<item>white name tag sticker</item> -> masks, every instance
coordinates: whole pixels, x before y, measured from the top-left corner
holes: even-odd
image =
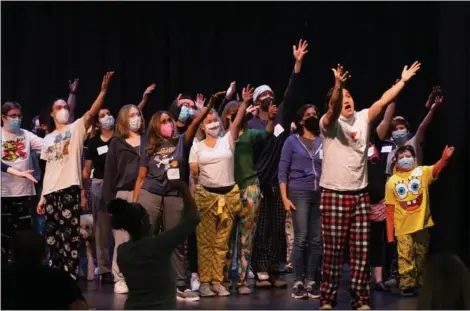
[[[284,132],[284,128],[279,124],[277,124],[274,128],[274,136],[277,137]]]
[[[167,172],[168,179],[171,180],[179,180],[180,178],[179,168],[169,168]]]
[[[383,146],[381,150],[381,153],[390,153],[392,150],[392,146]]]
[[[319,150],[319,157],[322,161],[323,159],[323,150]]]
[[[105,145],[97,148],[98,155],[100,155],[104,154],[108,152],[108,145]]]
[[[369,147],[368,150],[368,157],[370,157],[374,155],[374,147]]]

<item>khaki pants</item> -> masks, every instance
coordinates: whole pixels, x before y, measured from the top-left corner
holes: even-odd
[[[424,269],[425,257],[428,249],[429,241],[429,232],[425,229],[411,234],[401,236],[397,236],[398,259],[398,263],[400,282],[400,289],[403,290],[416,287],[423,285],[424,275]]]
[[[124,277],[120,271],[117,262],[117,250],[118,246],[128,241],[129,241],[129,235],[126,231],[122,230],[113,230],[114,242],[115,243],[114,248],[114,252],[112,264],[113,275],[114,277],[114,283],[124,279]],[[133,191],[118,191],[115,198],[125,200],[132,203],[133,197]]]
[[[241,204],[239,187],[235,186],[230,192],[224,195],[209,192],[201,186],[196,185],[195,200],[201,215],[201,220],[196,230],[198,249],[198,266],[199,278],[201,283],[221,283],[224,277],[223,272],[225,257],[228,251],[229,236],[233,227],[234,218],[241,209]]]

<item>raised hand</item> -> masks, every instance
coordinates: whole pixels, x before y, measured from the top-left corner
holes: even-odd
[[[297,63],[298,62],[302,62],[305,55],[306,54],[308,53],[308,44],[306,40],[299,39],[298,47],[297,48],[294,44],[293,47],[293,55]]]
[[[145,98],[149,96],[153,91],[156,87],[156,84],[154,83],[152,84],[146,88],[146,89],[143,94],[144,99]]]
[[[201,110],[204,106],[206,99],[203,94],[198,94],[197,93],[196,100],[195,104],[198,109]]]
[[[242,94],[242,98],[244,102],[249,102],[253,99],[254,89],[255,88],[251,88],[249,84],[244,88],[243,87]]]
[[[181,99],[182,95],[181,93],[177,96],[176,101],[177,101],[177,105],[180,109],[183,104],[183,101]]]
[[[425,105],[425,107],[429,109],[435,101],[438,94],[442,92],[442,90],[440,86],[434,86],[432,90],[432,91],[428,97],[428,99]]]
[[[70,93],[75,94],[78,88],[79,83],[79,79],[77,78],[76,77],[73,81],[73,82],[69,80],[69,87]]]
[[[215,100],[216,100],[226,93],[225,91],[222,91],[218,92],[212,95],[207,105],[207,108],[210,109],[214,106],[215,102]]]
[[[411,67],[405,66],[402,72],[401,77],[402,81],[405,82],[409,81],[416,73],[420,68],[421,64],[417,61],[415,61]]]
[[[343,86],[348,79],[352,77],[351,76],[348,71],[344,72],[344,69],[342,65],[338,64],[336,69],[332,68],[331,70],[333,71],[335,79],[335,84],[339,86]]]
[[[432,103],[431,109],[436,109],[441,103],[442,105],[443,99],[444,97],[442,96],[437,96],[434,100],[433,105]]]
[[[257,114],[258,110],[259,110],[259,106],[257,106],[251,105],[247,107],[246,112],[247,113],[252,113],[253,115]]]
[[[226,99],[229,100],[230,100],[235,93],[236,91],[236,81],[232,81],[234,82],[231,82],[229,87],[226,92]]]
[[[443,160],[447,160],[451,158],[455,149],[454,147],[448,147],[447,144],[442,154],[442,158]]]
[[[277,106],[272,103],[271,103],[268,108],[268,119],[270,120],[274,120],[277,114],[278,110]]]
[[[113,75],[114,75],[114,71],[112,72],[108,72],[104,75],[102,83],[101,90],[102,92],[106,92],[109,86],[109,84]]]

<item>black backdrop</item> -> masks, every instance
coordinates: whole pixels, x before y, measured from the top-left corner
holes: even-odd
[[[432,251],[452,251],[460,254],[470,261],[470,227],[468,141],[470,51],[469,8],[467,3],[414,3],[266,2],[131,2],[105,2],[23,3],[2,2],[2,101],[12,99],[22,103],[26,121],[49,105],[54,98],[67,96],[69,79],[80,77],[77,112],[82,113],[88,108],[99,91],[101,78],[106,70],[116,71],[105,105],[115,112],[124,104],[138,103],[146,86],[155,81],[157,86],[144,113],[148,119],[155,110],[166,109],[179,92],[194,95],[199,91],[209,96],[211,92],[227,89],[230,80],[236,80],[238,85],[268,83],[281,97],[293,65],[292,45],[302,38],[307,39],[310,47],[304,67],[305,100],[323,107],[323,98],[333,81],[330,69],[339,62],[350,70],[352,77],[350,87],[359,109],[368,106],[399,77],[404,65],[419,60],[424,64],[417,77],[409,84],[398,102],[398,113],[408,118],[415,127],[425,115],[424,103],[433,85],[440,84],[445,92],[445,100],[427,133],[425,151],[425,163],[434,163],[439,157],[445,144],[455,145],[457,149],[451,164],[441,178],[432,187],[432,208],[436,224],[432,241]]]

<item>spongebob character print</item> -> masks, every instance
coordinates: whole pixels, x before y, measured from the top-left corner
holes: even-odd
[[[45,235],[50,254],[49,258],[49,266],[61,269],[69,273],[75,279],[77,278],[79,262],[80,230],[80,189],[77,185],[51,193],[45,196],[45,216],[46,226]]]
[[[433,166],[420,166],[409,172],[395,172],[386,184],[385,205],[394,205],[394,210],[393,219],[387,219],[388,222],[393,222],[395,234],[397,240],[398,262],[400,281],[400,289],[404,290],[420,286],[423,282],[424,263],[429,243],[429,236],[427,229],[433,225],[429,204],[429,186],[433,180],[432,174]]]

